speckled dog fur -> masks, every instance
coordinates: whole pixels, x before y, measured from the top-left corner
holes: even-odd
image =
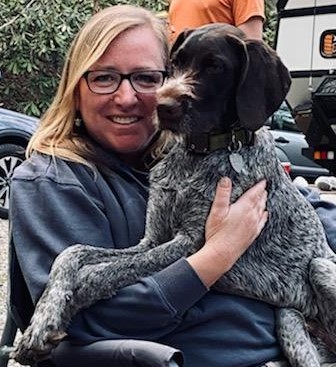
[[[316,348],[315,338],[311,339],[308,329],[329,342],[329,350],[336,351],[336,257],[327,244],[321,223],[311,205],[304,199],[285,173],[277,158],[271,134],[261,125],[278,108],[288,92],[290,81],[288,72],[274,51],[259,41],[246,40],[241,32],[230,26],[215,24],[182,33],[172,48],[172,78],[159,92],[158,112],[161,128],[180,135],[180,142],[152,169],[145,236],[138,246],[121,250],[102,249],[81,245],[72,246],[59,255],[53,266],[49,283],[37,306],[30,324],[12,356],[22,364],[45,357],[56,344],[64,337],[67,325],[76,312],[100,299],[112,296],[116,290],[164,268],[181,257],[191,255],[204,244],[204,226],[219,178],[229,176],[233,183],[232,202],[257,182],[265,178],[267,182],[269,220],[257,240],[227,273],[215,284],[218,290],[262,300],[277,306],[278,335],[285,354],[293,367],[319,367],[327,357]],[[206,154],[194,153],[186,148],[186,138],[198,134],[208,135],[218,131],[226,133],[241,127],[255,133],[254,145],[230,145],[242,158],[241,172],[236,172],[229,163],[230,152],[227,146]]]

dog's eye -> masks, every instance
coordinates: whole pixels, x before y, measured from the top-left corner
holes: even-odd
[[[210,56],[203,59],[202,62],[201,68],[207,73],[210,74],[214,74],[221,73],[223,70],[223,62],[222,64],[221,60],[217,59],[212,56]]]

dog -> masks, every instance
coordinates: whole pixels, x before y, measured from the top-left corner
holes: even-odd
[[[279,341],[291,365],[295,367],[319,367],[328,355],[317,351],[315,340],[326,342],[331,353],[336,352],[336,324],[335,303],[336,257],[326,240],[323,228],[315,212],[288,177],[277,157],[271,134],[263,127],[265,120],[279,108],[290,87],[290,75],[274,50],[261,41],[249,40],[235,27],[217,23],[182,32],[171,49],[171,77],[159,91],[157,112],[161,129],[177,134],[180,139],[150,173],[150,189],[144,237],[136,247],[118,250],[98,248],[84,245],[74,245],[62,252],[54,262],[46,289],[38,303],[30,324],[11,356],[23,364],[44,358],[65,335],[66,327],[75,313],[101,299],[111,297],[118,289],[160,270],[183,256],[188,256],[201,248],[204,242],[204,226],[214,195],[218,180],[223,176],[229,177],[233,182],[232,203],[253,185],[263,179],[267,181],[269,219],[260,235],[230,270],[215,285],[217,290],[265,301],[276,306]],[[315,335],[311,338],[308,330]]]

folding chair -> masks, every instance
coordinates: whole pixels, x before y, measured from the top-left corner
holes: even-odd
[[[183,365],[183,357],[181,352],[174,348],[154,342],[140,340],[126,339],[121,340],[104,340],[86,345],[73,345],[65,340],[53,351],[51,359],[37,363],[32,367],[91,367],[95,365],[103,367],[178,367]],[[9,231],[9,258],[8,281],[7,311],[6,320],[0,343],[0,367],[8,367],[9,353],[12,348],[18,330],[24,331],[28,325],[34,309],[33,304],[20,268],[15,251],[11,231]]]
[[[7,367],[10,351],[13,347],[13,344],[18,330],[23,331],[27,327],[34,308],[25,282],[17,260],[11,234],[11,230],[9,228],[9,238],[8,261],[7,300],[7,311],[5,324],[0,343],[0,367]],[[46,367],[50,367],[47,364]]]

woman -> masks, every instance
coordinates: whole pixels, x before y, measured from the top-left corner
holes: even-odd
[[[13,178],[11,198],[11,218],[14,244],[22,270],[34,303],[38,300],[46,283],[51,264],[56,255],[69,245],[79,243],[118,248],[136,245],[143,235],[146,206],[148,165],[152,163],[151,154],[158,145],[162,146],[155,123],[156,91],[163,83],[166,75],[168,49],[164,24],[146,10],[130,6],[113,6],[95,15],[82,29],[74,41],[66,61],[58,92],[29,145],[29,158],[17,169]],[[266,304],[236,296],[220,294],[209,287],[232,266],[259,234],[267,219],[265,182],[261,182],[244,194],[235,204],[229,205],[231,182],[223,177],[219,184],[206,225],[204,248],[186,259],[181,259],[164,270],[123,289],[113,298],[101,301],[78,314],[69,327],[67,345],[83,345],[102,340],[131,338],[157,341],[183,350],[186,367],[261,366],[268,361],[282,358],[275,334],[273,307]],[[81,347],[72,346],[74,351]]]

